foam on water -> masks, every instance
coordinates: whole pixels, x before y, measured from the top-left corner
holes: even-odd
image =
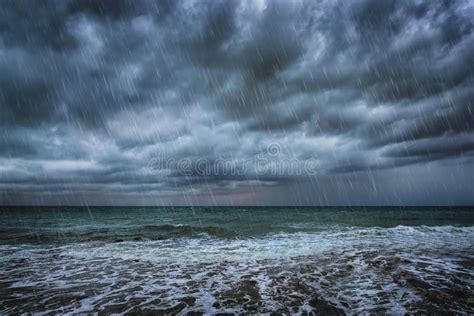
[[[451,238],[455,236],[474,236],[474,227],[454,227],[450,226],[438,227],[414,227],[398,226],[394,228],[343,228],[317,233],[285,233],[269,234],[260,238],[233,239],[213,238],[202,233],[200,238],[183,238],[154,241],[110,243],[87,243],[63,246],[58,248],[67,251],[71,255],[82,258],[97,257],[107,257],[121,259],[137,259],[151,261],[206,261],[276,259],[284,257],[317,255],[332,249],[344,248],[346,246],[389,244],[390,247],[397,247],[396,243],[402,243],[406,250],[411,247],[418,251],[423,250],[437,249],[441,245],[456,247],[462,247],[465,242],[467,247],[473,241],[468,238],[461,239]]]
[[[2,305],[0,312],[9,313],[28,312],[118,312],[151,311],[167,313],[197,311],[210,313],[225,312],[302,312],[307,311],[359,313],[370,312],[384,312],[394,314],[422,311],[439,311],[463,313],[474,313],[472,302],[474,282],[474,227],[428,226],[413,227],[399,226],[391,228],[336,228],[322,232],[275,233],[256,238],[218,238],[207,235],[162,240],[129,242],[91,242],[58,246],[49,245],[4,245],[0,247],[0,298]]]

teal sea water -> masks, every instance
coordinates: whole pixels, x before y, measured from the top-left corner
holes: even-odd
[[[393,207],[367,207],[352,208],[334,207],[321,208],[267,207],[232,207],[201,208],[181,207],[176,208],[130,207],[5,207],[0,209],[0,242],[5,243],[69,243],[93,241],[122,241],[163,239],[185,237],[254,238],[276,233],[319,232],[351,229],[357,227],[374,227],[387,228],[401,226],[413,227],[432,226],[444,226],[465,227],[474,226],[474,208]]]
[[[392,207],[351,208],[345,207],[314,208],[270,207],[169,208],[137,207],[1,207],[0,215],[0,313],[42,312],[51,313],[132,313],[185,314],[189,312],[204,313],[315,313],[328,314],[385,313],[394,314],[438,312],[468,314],[474,313],[474,208]]]

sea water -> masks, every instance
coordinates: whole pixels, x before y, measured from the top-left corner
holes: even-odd
[[[391,314],[443,312],[465,314],[474,314],[474,208],[394,207],[349,208],[339,207],[324,208],[262,207],[181,208],[99,207],[2,207],[0,211],[0,313],[138,313],[169,314],[194,312],[201,313],[301,313],[317,312],[325,314],[387,313]]]

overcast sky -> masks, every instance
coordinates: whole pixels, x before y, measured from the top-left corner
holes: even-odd
[[[0,204],[157,205],[362,205],[474,204],[474,31],[474,2],[470,0],[448,1],[376,1],[269,1],[261,0],[239,1],[35,1],[3,0],[0,9]],[[281,168],[296,160],[303,170]],[[218,161],[225,161],[227,168],[213,168]],[[201,161],[206,165],[206,172],[198,172]]]

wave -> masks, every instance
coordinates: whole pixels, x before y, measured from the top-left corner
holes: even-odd
[[[151,262],[172,261],[196,261],[209,262],[225,260],[250,261],[293,257],[322,255],[337,252],[341,249],[372,248],[382,248],[398,250],[403,249],[413,249],[414,253],[424,254],[439,252],[441,246],[462,251],[474,246],[474,227],[439,226],[435,227],[419,226],[420,227],[400,226],[389,228],[348,228],[344,230],[335,230],[319,232],[273,233],[253,238],[218,238],[202,231],[213,231],[213,228],[204,228],[198,229],[185,225],[181,226],[149,227],[153,232],[160,232],[159,236],[163,236],[167,233],[168,238],[150,239],[145,239],[140,242],[133,240],[123,240],[119,243],[106,243],[95,247],[91,253],[89,243],[66,246],[70,254],[76,256],[91,256],[103,255],[111,258],[128,259],[137,259]]]
[[[173,238],[190,237],[231,237],[237,235],[232,232],[220,227],[210,226],[173,225],[168,224],[162,225],[147,225],[126,227],[77,227],[77,226],[65,229],[37,229],[33,230],[26,228],[5,228],[0,230],[0,239],[1,243],[18,244],[48,244],[46,243],[59,244],[77,243],[98,241],[111,242],[138,241],[161,240]]]
[[[276,313],[291,314],[314,310],[323,313],[333,314],[337,311],[352,314],[411,314],[436,312],[448,314],[472,314],[474,310],[465,298],[470,297],[474,273],[474,227],[439,226],[358,227],[334,228],[319,232],[271,233],[255,238],[216,238],[202,231],[213,231],[213,227],[194,227],[187,225],[146,225],[139,228],[150,234],[184,236],[160,240],[126,241],[119,243],[88,242],[58,246],[41,245],[31,246],[0,246],[0,263],[4,268],[0,273],[6,295],[15,294],[19,301],[7,302],[10,313],[23,312],[29,305],[29,295],[33,287],[40,303],[38,311],[89,313],[97,311],[113,313],[113,306],[120,304],[139,308],[146,307],[157,313],[175,313],[178,305],[180,313],[194,312],[215,313]],[[62,311],[52,304],[48,305],[48,298],[64,299],[65,295],[73,297],[72,304],[61,307]],[[24,302],[19,299],[24,292]],[[87,292],[89,287],[95,290]]]
[[[164,233],[168,235],[173,234],[171,235],[178,236],[186,236],[200,234],[207,234],[211,236],[217,236],[221,235],[222,236],[230,234],[227,230],[221,227],[209,226],[194,226],[183,224],[178,224],[174,225],[170,224],[165,224],[163,225],[146,225],[142,226],[142,229],[147,232],[153,232]]]
[[[124,226],[74,226],[60,229],[48,228],[37,229],[21,228],[0,228],[0,243],[7,244],[65,244],[91,242],[125,242],[156,241],[181,238],[251,239],[265,238],[269,239],[287,236],[294,238],[301,238],[308,236],[319,239],[344,238],[391,238],[407,236],[412,237],[430,234],[436,237],[445,236],[452,234],[474,234],[474,226],[454,226],[450,225],[440,226],[407,226],[401,225],[393,227],[351,227],[336,225],[315,226],[307,225],[287,225],[287,227],[279,227],[277,231],[267,231],[244,233],[245,228],[240,228],[241,232],[218,226],[202,226],[183,224],[163,224],[159,225],[147,224],[146,225]]]

